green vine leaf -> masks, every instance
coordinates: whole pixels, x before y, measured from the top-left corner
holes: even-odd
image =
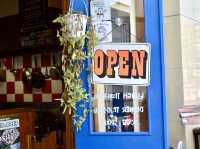
[[[63,113],[69,112],[69,114],[72,114],[74,126],[79,130],[86,119],[88,113],[91,109],[88,109],[89,95],[83,87],[83,83],[80,77],[81,72],[85,69],[85,66],[84,64],[86,59],[90,60],[94,57],[93,51],[94,47],[98,44],[98,39],[96,35],[94,25],[93,27],[91,23],[91,19],[81,14],[73,13],[70,12],[53,20],[54,23],[59,23],[61,27],[57,32],[57,36],[60,42],[63,47],[63,53],[62,57],[64,57],[62,60],[63,78],[65,87],[64,91],[62,95],[62,99],[60,100],[61,104],[60,106],[63,108]],[[84,33],[84,27],[87,27],[83,23],[85,18],[87,19],[88,25],[88,30]],[[83,47],[87,47],[87,52],[83,52]],[[81,108],[82,110],[81,114],[76,110],[80,110]],[[92,69],[90,68],[86,68],[87,71]]]

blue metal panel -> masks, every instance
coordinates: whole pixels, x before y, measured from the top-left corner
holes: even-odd
[[[149,122],[149,133],[131,133],[123,134],[117,133],[114,135],[110,136],[106,134],[94,135],[90,134],[90,120],[88,115],[87,121],[83,124],[82,130],[76,134],[76,149],[100,149],[104,148],[115,149],[128,149],[132,148],[141,149],[168,149],[167,135],[166,114],[165,80],[164,73],[165,67],[164,58],[163,35],[163,31],[162,24],[163,26],[162,9],[162,0],[144,0],[145,20],[145,41],[151,44],[151,76],[150,85],[148,90]],[[86,12],[83,3],[81,3],[81,0],[74,0],[74,10],[79,11]],[[83,71],[82,77],[84,81],[84,85],[87,90],[88,88],[87,77],[84,77],[88,74]]]

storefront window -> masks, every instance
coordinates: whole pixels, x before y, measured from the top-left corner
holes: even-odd
[[[111,11],[112,21],[112,26],[113,30],[112,35],[113,42],[143,42],[144,40],[144,20],[143,5],[143,1],[141,0],[110,0],[112,1],[111,6]],[[121,21],[121,26],[120,24]]]
[[[144,42],[144,19],[143,0],[91,0],[91,15],[96,28],[97,33],[101,42]]]
[[[147,122],[148,119],[147,114],[147,91],[146,87],[138,86],[133,86],[111,85],[103,85],[97,84],[99,85],[94,85],[93,112],[93,131],[96,132],[143,132],[148,131],[148,127]]]
[[[92,128],[93,132],[147,132],[149,128],[148,127],[148,110],[147,99],[148,95],[146,86],[127,85],[101,84],[92,84],[93,100],[93,113],[92,117],[93,119],[93,123]],[[96,29],[98,35],[101,40],[100,42],[125,43],[144,42],[144,21],[143,0],[93,0],[91,2],[91,13]]]

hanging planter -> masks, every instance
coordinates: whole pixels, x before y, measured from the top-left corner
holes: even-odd
[[[54,23],[58,23],[62,26],[59,31],[58,29],[57,36],[59,39],[60,43],[63,47],[62,58],[62,68],[64,76],[63,77],[65,88],[61,99],[59,99],[61,103],[61,107],[63,108],[63,113],[69,112],[67,113],[73,116],[73,123],[76,128],[80,129],[82,125],[86,118],[88,111],[89,111],[88,106],[88,95],[86,90],[84,89],[82,79],[81,81],[80,75],[83,69],[87,69],[86,63],[87,59],[91,59],[93,55],[92,52],[98,41],[96,36],[94,27],[92,25],[89,17],[80,13],[73,13],[72,9],[73,1],[71,1],[70,5],[70,9],[68,13],[62,16],[60,16],[53,21]],[[87,51],[82,50],[86,47]],[[85,8],[86,8],[85,2],[84,4]],[[88,30],[86,30],[86,25],[87,27]],[[79,109],[79,114],[78,112]]]
[[[68,23],[66,30],[68,30],[67,34],[65,34],[66,36],[66,38],[80,38],[80,37],[85,35],[86,31],[86,27],[88,19],[88,17],[87,16],[80,13],[73,13],[71,12],[63,16],[65,21],[67,22],[65,23]]]

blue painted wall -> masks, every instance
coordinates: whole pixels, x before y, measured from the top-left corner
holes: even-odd
[[[150,85],[148,91],[149,125],[149,133],[145,133],[141,134],[140,133],[130,134],[122,134],[108,135],[106,134],[92,135],[90,131],[90,117],[88,116],[87,120],[84,124],[82,130],[76,134],[76,149],[128,149],[132,148],[137,149],[168,149],[167,133],[166,116],[166,107],[165,84],[165,77],[164,75],[165,71],[164,54],[163,37],[163,33],[162,0],[144,0],[145,22],[145,42],[151,43],[151,66]],[[83,3],[81,3],[81,0],[74,0],[74,4],[73,9],[79,11],[86,12]],[[85,71],[82,76],[84,81],[84,86],[88,89],[87,79],[84,76],[87,75]],[[87,1],[85,0],[86,4],[88,5]]]

